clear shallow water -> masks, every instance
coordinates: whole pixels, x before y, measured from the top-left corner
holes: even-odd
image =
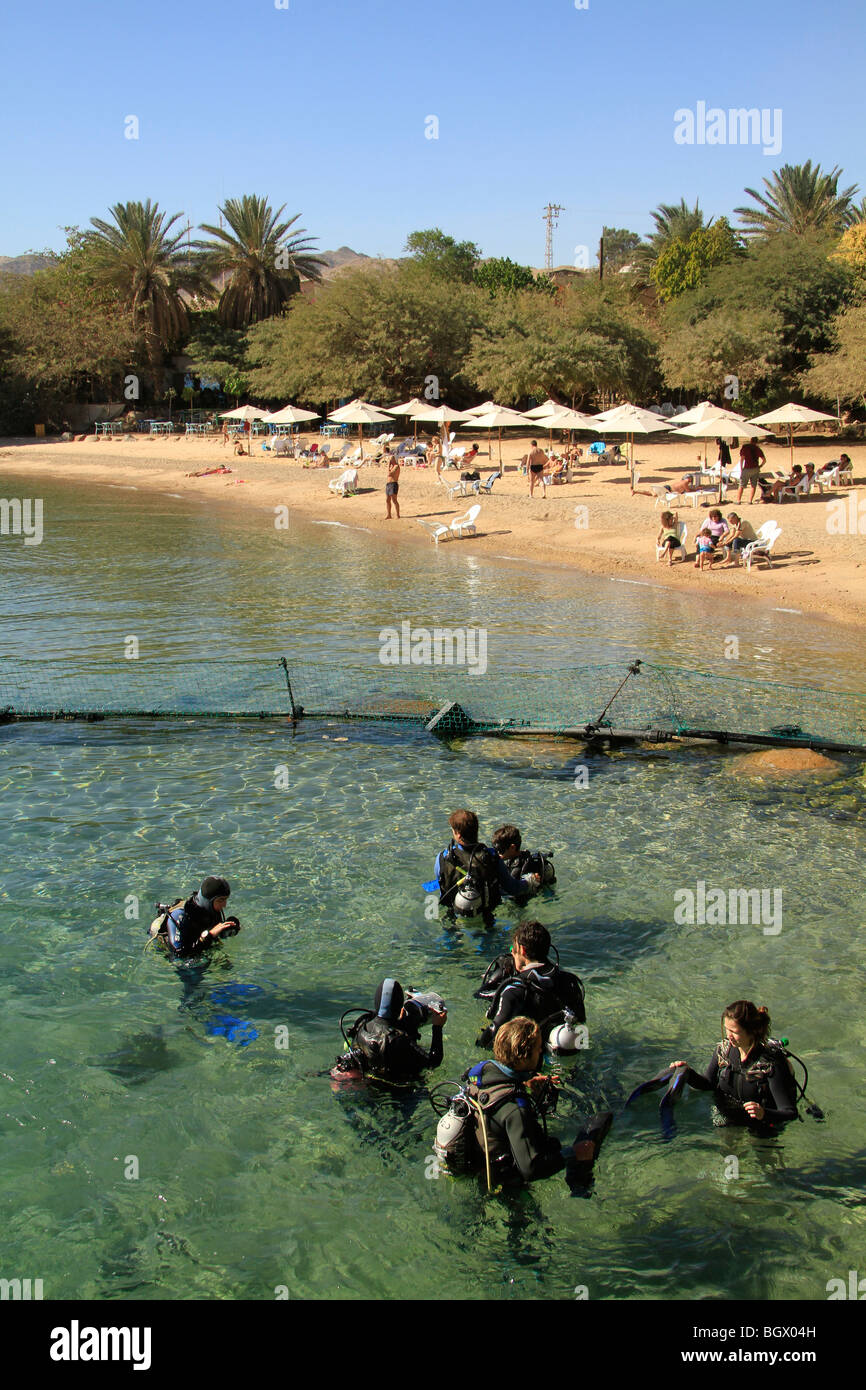
[[[0,1184],[8,1254],[23,1277],[43,1277],[47,1298],[270,1298],[280,1284],[294,1297],[568,1298],[583,1283],[593,1298],[825,1298],[825,1283],[863,1262],[863,893],[864,781],[854,761],[832,786],[745,784],[718,753],[678,750],[586,759],[568,742],[439,744],[424,736],[331,725],[114,723],[14,726],[0,730],[0,883],[3,1175]],[[519,914],[504,908],[493,932],[451,931],[426,917],[422,890],[454,805],[475,806],[486,828],[510,818],[555,855],[560,883],[533,908],[587,986],[591,1048],[571,1072],[553,1129],[568,1139],[587,1110],[620,1107],[631,1088],[677,1056],[707,1062],[724,1002],[743,995],[764,1003],[812,1072],[810,1090],[829,1118],[790,1126],[778,1142],[712,1128],[705,1096],[680,1104],[677,1139],[663,1142],[652,1096],[619,1120],[605,1146],[591,1199],[572,1199],[560,1178],[490,1200],[472,1183],[424,1177],[436,1120],[428,1104],[332,1093],[325,1073],[341,1046],[337,1023],[343,1008],[366,1005],[383,973],[439,988],[449,1003],[445,1061],[433,1079],[457,1075],[479,1055],[473,1044],[484,1010],[470,995]],[[156,517],[138,494],[56,490],[55,507],[73,524],[24,556],[8,549],[3,651],[106,654],[126,632],[151,633],[164,650],[205,654],[210,640],[260,654],[278,642],[363,655],[395,610],[420,622],[449,603],[467,605],[479,583],[511,660],[532,648],[557,660],[586,650],[696,653],[718,611],[696,610],[670,634],[657,592],[600,611],[603,588],[552,570],[508,575],[466,557],[418,556],[410,586],[398,556],[350,533],[301,527],[289,548],[248,521],[208,522],[225,565],[214,578],[195,542],[209,513],[183,504]],[[177,970],[145,943],[152,903],[218,869],[228,875],[245,929],[186,991]],[[769,937],[757,926],[676,926],[673,892],[701,880],[717,886],[782,888],[783,930]],[[812,656],[839,685],[857,686],[858,653],[849,635],[843,663],[833,634],[799,620]],[[754,613],[748,639],[773,648],[773,678],[790,679],[797,661],[792,636]],[[206,1032],[219,1012],[245,1018],[259,1033],[247,1047]],[[172,554],[186,537],[187,567],[156,567],[157,548]],[[587,787],[574,786],[577,758],[590,768]],[[274,787],[276,767],[289,767],[289,790]],[[138,1157],[139,1179],[123,1177],[128,1155]],[[127,919],[129,894],[140,899],[140,920]],[[723,1177],[736,1156],[740,1178]]]

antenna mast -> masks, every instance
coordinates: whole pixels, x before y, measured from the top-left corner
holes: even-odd
[[[550,270],[553,265],[553,230],[558,220],[560,212],[565,209],[560,205],[549,203],[544,210],[543,219],[547,223],[545,254],[545,269]]]

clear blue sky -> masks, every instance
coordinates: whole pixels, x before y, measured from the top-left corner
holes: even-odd
[[[409,231],[436,225],[484,251],[540,266],[544,255],[543,207],[549,200],[564,205],[554,243],[554,263],[572,263],[577,245],[595,246],[603,223],[646,233],[656,204],[698,199],[708,215],[729,212],[776,167],[812,158],[866,190],[866,154],[863,147],[866,28],[861,0],[833,0],[828,7],[802,0],[590,0],[582,11],[569,0],[294,0],[283,10],[271,0],[77,0],[11,0],[2,25],[6,51],[2,84],[3,184],[0,255],[64,245],[63,224],[86,225],[115,202],[150,197],[168,211],[215,223],[220,200],[254,191],[288,207],[324,251],[345,244],[372,255],[399,256]],[[678,145],[674,140],[674,111],[707,107],[782,108],[782,153],[768,156],[752,145]],[[138,141],[124,138],[124,119],[133,114],[141,123]],[[424,138],[428,116],[438,117],[439,139]]]

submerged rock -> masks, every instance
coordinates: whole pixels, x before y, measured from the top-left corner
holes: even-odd
[[[846,769],[838,762],[814,750],[799,748],[772,748],[763,751],[741,755],[734,758],[727,764],[727,771],[733,775],[746,776],[778,776],[810,774],[826,777],[843,774]]]

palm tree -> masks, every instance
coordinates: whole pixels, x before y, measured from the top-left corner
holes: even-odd
[[[772,180],[764,179],[765,195],[749,187],[745,190],[759,205],[735,208],[747,235],[765,236],[780,232],[800,234],[812,230],[838,234],[858,218],[853,205],[853,197],[858,191],[856,184],[838,193],[837,184],[842,171],[837,167],[825,174],[818,163],[813,169],[810,159],[805,165],[786,165],[773,173]]]
[[[635,250],[634,263],[647,271],[652,267],[661,252],[673,241],[678,240],[687,241],[694,232],[707,226],[697,200],[693,209],[686,204],[685,199],[681,199],[680,204],[672,205],[661,204],[651,215],[655,223],[655,231]]]
[[[183,230],[171,231],[182,214],[178,212],[169,218],[148,200],[143,204],[139,202],[118,203],[110,209],[113,223],[97,218],[90,219],[94,230],[84,233],[83,243],[89,251],[94,275],[97,282],[113,290],[132,314],[136,327],[144,336],[146,354],[159,391],[164,354],[169,345],[188,330],[188,316],[182,293],[193,295],[202,287],[197,269],[189,263],[189,250],[182,250]]]
[[[202,271],[213,280],[229,277],[220,297],[218,314],[225,327],[241,328],[279,313],[285,304],[299,289],[301,275],[318,282],[325,263],[312,253],[313,243],[301,228],[289,235],[300,214],[279,223],[285,205],[274,212],[264,197],[246,195],[239,199],[228,199],[220,211],[229,228],[202,224],[202,230],[210,234],[210,241],[197,241]]]

